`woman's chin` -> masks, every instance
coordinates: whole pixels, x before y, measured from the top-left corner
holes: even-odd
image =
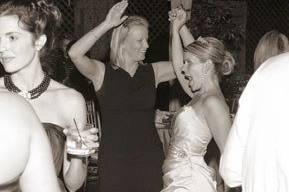
[[[197,93],[201,90],[200,88],[196,88],[189,86],[192,92],[192,93],[196,94]]]
[[[139,59],[141,62],[145,60],[145,54],[141,54],[139,57]]]

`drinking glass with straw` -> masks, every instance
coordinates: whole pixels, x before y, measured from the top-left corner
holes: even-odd
[[[75,119],[73,119],[77,133],[78,136],[76,137],[71,136],[71,135],[67,137],[67,153],[74,155],[85,156],[87,156],[93,153],[95,151],[90,149],[89,149],[88,145],[85,142],[85,141],[82,136],[79,129]]]

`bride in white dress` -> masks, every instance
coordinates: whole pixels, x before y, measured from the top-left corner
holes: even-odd
[[[229,109],[219,86],[219,80],[220,76],[230,74],[235,64],[233,57],[225,48],[222,42],[215,38],[211,37],[200,37],[196,40],[192,37],[190,33],[182,33],[188,30],[184,24],[186,20],[186,14],[184,10],[180,9],[175,9],[169,14],[172,25],[172,60],[177,77],[184,90],[192,99],[189,103],[179,110],[175,116],[172,123],[172,137],[170,143],[169,151],[163,165],[163,174],[164,188],[162,192],[216,192],[216,183],[214,179],[214,170],[205,163],[204,158],[208,144],[213,137],[222,153],[231,123],[229,113]],[[184,42],[185,50],[183,51],[180,34],[189,34],[191,40],[189,45]]]

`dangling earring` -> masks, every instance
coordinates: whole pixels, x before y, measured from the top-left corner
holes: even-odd
[[[207,66],[207,62],[205,62],[202,67],[202,73],[200,78],[201,80],[201,89],[203,93],[205,85],[205,84],[207,80],[208,74]]]
[[[207,72],[203,72],[201,76],[201,87],[202,93],[204,90],[207,79],[208,73]]]

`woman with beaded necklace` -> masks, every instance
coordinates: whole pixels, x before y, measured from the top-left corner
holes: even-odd
[[[57,28],[60,24],[61,16],[59,9],[51,3],[46,0],[35,0],[29,1],[11,0],[0,3],[0,61],[8,75],[0,79],[0,87],[1,91],[7,91],[16,93],[22,96],[31,104],[43,125],[49,137],[52,148],[55,168],[59,177],[63,179],[69,191],[75,191],[81,187],[86,177],[86,159],[79,156],[67,155],[66,153],[64,129],[66,133],[75,134],[75,128],[79,127],[88,147],[97,147],[96,142],[97,138],[95,129],[83,131],[86,121],[86,111],[84,98],[80,93],[61,84],[50,78],[46,72],[42,69],[42,64],[46,64],[44,56],[52,49],[55,40],[54,36]],[[65,187],[62,184],[64,192]]]

